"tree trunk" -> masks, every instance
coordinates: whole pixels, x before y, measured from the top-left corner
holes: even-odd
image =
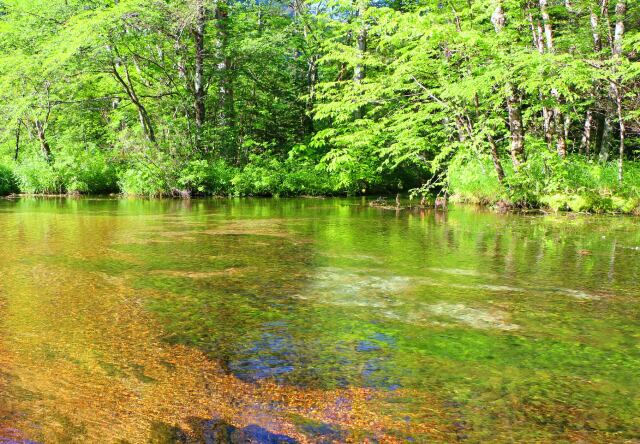
[[[520,100],[514,88],[514,86],[508,83],[506,86],[508,90],[507,103],[509,126],[511,137],[511,145],[510,152],[514,169],[517,171],[519,167],[524,160],[525,155],[524,148],[524,129],[522,120],[522,116],[520,108]],[[502,30],[506,21],[501,0],[498,5],[492,16],[492,21],[496,33],[499,34]]]
[[[316,94],[316,88],[318,81],[318,66],[319,56],[313,54],[309,59],[308,63],[307,78],[307,94],[308,94],[306,102],[306,117],[308,130],[310,134],[314,132],[314,122],[312,116],[313,109],[315,104]]]
[[[364,58],[366,50],[367,44],[367,30],[365,25],[363,24],[359,32],[357,39],[358,59],[361,60]],[[365,69],[362,63],[358,62],[356,65],[354,71],[354,81],[359,84],[364,80],[365,76]]]
[[[466,133],[465,124],[464,126],[463,118],[460,116],[456,116],[455,119],[455,124],[458,135],[458,140],[461,144],[465,142],[467,140]]]
[[[619,86],[614,82],[612,82],[612,90],[615,101],[619,127],[618,179],[621,184],[623,180],[623,165],[625,150],[625,144],[626,128],[624,119],[622,97],[622,93]],[[626,11],[626,0],[618,0],[616,6],[616,21],[613,46],[613,56],[618,64],[622,55],[622,47],[625,27],[624,22]],[[617,71],[614,65],[614,76]]]
[[[507,99],[507,103],[509,122],[511,137],[511,156],[514,167],[516,171],[524,160],[524,131],[520,106],[520,99],[513,90]]]
[[[504,180],[505,175],[500,160],[497,146],[492,136],[488,133],[487,138],[489,143],[492,160],[499,182],[502,184]]]
[[[615,11],[616,15],[616,22],[614,34],[613,53],[616,56],[620,56],[622,53],[622,47],[623,39],[625,28],[624,22],[626,11],[626,0],[617,0]]]
[[[496,8],[494,12],[491,17],[491,21],[494,26],[495,33],[498,33],[505,27],[506,19],[501,2]]]
[[[357,85],[361,84],[365,77],[365,68],[362,61],[364,59],[367,47],[367,30],[365,20],[366,7],[363,3],[363,0],[359,0],[358,15],[361,19],[361,26],[357,38],[357,53],[358,63],[356,63],[354,70],[354,81]],[[355,118],[358,119],[362,118],[363,113],[363,109],[360,105],[356,110],[355,114]]]
[[[606,25],[607,35],[608,42],[611,49],[613,52],[613,35],[611,32],[611,23],[609,17],[608,11],[609,5],[609,0],[601,0],[600,16],[604,19]]]
[[[592,33],[595,53],[599,53],[602,49],[602,44],[600,35],[598,29],[598,17],[592,8],[590,12],[590,20],[592,31]]]
[[[46,130],[43,124],[40,120],[36,119],[35,124],[36,134],[41,146],[41,150],[45,159],[47,163],[51,163],[53,159],[52,160],[52,155],[51,151],[50,146],[46,138]]]
[[[15,150],[14,157],[14,161],[17,162],[19,157],[20,148],[21,128],[21,123],[19,119],[17,125],[16,129]]]
[[[543,128],[545,141],[549,150],[552,151],[553,149],[554,129],[554,125],[553,112],[545,106],[542,107],[543,121]],[[540,94],[540,100],[545,100],[541,92]]]
[[[206,11],[203,0],[199,0],[196,5],[196,22],[193,30],[193,34],[195,46],[195,61],[194,84],[194,100],[196,131],[196,147],[201,150],[202,136],[202,130],[206,117],[206,113],[204,75],[205,39]]]
[[[357,38],[357,57],[360,61],[364,58],[367,47],[367,30],[364,16],[366,12],[366,6],[363,5],[362,0],[360,0],[357,13],[361,20],[361,24],[359,32]],[[356,64],[354,71],[354,81],[360,84],[365,77],[365,69],[362,63],[360,62]]]
[[[220,81],[220,94],[219,98],[220,108],[220,126],[233,126],[234,111],[233,88],[230,72],[230,68],[231,62],[227,54],[229,34],[228,21],[228,7],[227,0],[218,0],[216,8],[216,26],[218,34],[218,38],[217,49],[218,69]]]
[[[543,21],[545,37],[546,46],[549,51],[553,51],[554,46],[553,43],[553,35],[551,23],[549,14],[547,8],[547,0],[539,0],[540,11]]]
[[[600,153],[601,147],[601,137],[604,122],[601,115],[597,115],[594,123],[593,109],[588,109],[585,118],[585,123],[580,148],[580,152],[583,152],[588,158],[591,154],[592,134],[595,122],[596,134],[596,144],[595,151]],[[590,22],[592,34],[594,52],[599,55],[602,50],[602,41],[598,27],[599,25],[599,18],[594,9],[590,8]],[[596,86],[595,96],[598,97],[598,91]]]
[[[602,134],[600,144],[600,148],[599,157],[600,161],[605,162],[609,159],[609,140],[611,133],[611,124],[609,116],[605,116],[603,121]]]
[[[315,102],[316,87],[318,80],[318,62],[319,58],[317,55],[313,55],[309,60],[308,64],[307,79],[308,96],[307,105],[307,111],[311,111]]]
[[[553,111],[554,131],[556,138],[556,147],[558,155],[563,158],[567,156],[567,143],[564,131],[564,124],[565,120],[558,105]],[[546,47],[549,52],[554,52],[553,32],[550,15],[549,15],[547,7],[547,0],[539,0],[540,11],[543,21]],[[553,89],[551,92],[552,96],[559,102],[562,100],[557,90]]]
[[[136,107],[143,132],[148,140],[154,144],[156,141],[155,132],[149,115],[146,109],[139,99],[136,92],[130,77],[128,68],[124,64],[125,78],[121,76],[118,70],[118,65],[114,62],[112,62],[112,69],[111,71],[116,80],[120,83],[129,97],[130,100]]]
[[[564,127],[565,120],[561,111],[559,107],[556,107],[553,112],[556,141],[557,153],[561,158],[565,158],[567,154],[567,144],[565,136]],[[561,99],[557,91],[558,90],[552,90],[552,95],[555,97],[557,101],[561,101]]]
[[[616,104],[619,127],[619,135],[618,170],[618,179],[621,184],[623,180],[623,165],[625,150],[625,144],[626,128],[625,124],[623,111],[622,100],[621,95],[617,86],[614,86],[615,90]]]
[[[598,155],[602,150],[602,146],[604,138],[605,122],[605,115],[600,112],[596,112],[594,118],[595,137],[593,154]]]
[[[549,150],[553,151],[554,129],[554,112],[545,105],[542,106],[543,125],[543,129],[545,141]],[[544,44],[543,29],[538,20],[535,24],[532,14],[529,12],[529,20],[532,33],[534,47],[536,48],[541,55],[545,53]],[[539,98],[542,103],[544,100],[544,94],[540,91]]]
[[[593,114],[591,110],[588,110],[586,114],[585,122],[581,141],[580,148],[580,153],[584,153],[588,157],[590,156],[591,138],[593,123]]]
[[[316,92],[316,88],[318,81],[318,65],[320,57],[315,51],[314,44],[312,38],[312,30],[306,18],[309,13],[305,0],[294,0],[293,6],[296,17],[301,21],[305,46],[312,51],[307,60],[307,90],[305,126],[310,134],[314,132],[314,124],[312,116],[312,112],[315,104]]]

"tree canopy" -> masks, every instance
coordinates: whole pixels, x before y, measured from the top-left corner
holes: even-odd
[[[446,190],[483,199],[493,196],[519,204],[537,204],[557,194],[611,196],[640,200],[640,170],[636,164],[640,125],[640,6],[627,0],[434,0],[375,2],[364,0],[281,3],[277,1],[233,2],[226,0],[3,0],[0,4],[0,153],[18,189],[28,192],[121,192],[146,195],[241,194],[314,194]]]

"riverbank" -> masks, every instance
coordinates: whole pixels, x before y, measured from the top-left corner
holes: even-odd
[[[472,198],[466,198],[460,195],[454,195],[448,201],[446,207],[436,207],[433,198],[423,204],[407,196],[400,198],[400,205],[396,204],[395,196],[360,196],[365,200],[361,204],[384,212],[388,211],[413,213],[428,211],[435,211],[442,214],[454,207],[476,207],[491,212],[499,213],[551,215],[553,214],[580,215],[639,216],[638,208],[631,212],[615,211],[574,211],[570,209],[555,209],[548,207],[520,207],[503,200],[493,202],[487,201],[479,202]],[[0,201],[17,201],[23,199],[36,199],[40,200],[57,199],[68,199],[81,201],[86,199],[109,200],[144,200],[161,202],[167,200],[178,202],[183,201],[192,201],[197,202],[218,199],[222,201],[241,199],[272,200],[292,200],[296,199],[315,200],[340,199],[346,196],[330,196],[304,195],[289,197],[247,196],[242,197],[226,196],[198,196],[193,198],[165,197],[129,196],[119,194],[97,195],[69,194],[31,194],[23,193],[0,196]]]
[[[510,168],[505,168],[505,176],[500,182],[489,160],[474,159],[461,163],[455,163],[449,166],[447,183],[454,201],[496,207],[501,209],[534,208],[552,212],[559,212],[563,211],[581,213],[614,214],[640,214],[640,164],[636,162],[626,162],[623,182],[618,181],[618,165],[614,162],[601,162],[572,156],[566,159],[558,159],[555,155],[531,157],[517,172]]]
[[[243,167],[232,166],[222,161],[197,161],[178,171],[172,172],[153,167],[113,165],[103,158],[89,164],[62,162],[47,164],[43,162],[0,165],[0,196],[80,196],[89,195],[132,196],[152,198],[232,197],[339,197],[360,195],[372,199],[390,195],[381,206],[396,207],[395,196],[399,192],[404,206],[435,207],[436,195],[449,196],[449,202],[480,205],[500,211],[539,210],[546,212],[562,212],[640,215],[640,163],[627,161],[623,182],[618,181],[617,164],[573,157],[561,160],[553,156],[531,157],[518,171],[505,167],[503,179],[499,180],[488,158],[454,159],[448,166],[442,179],[431,188],[420,188],[417,180],[404,182],[392,177],[355,181],[349,181],[313,162],[304,162],[257,159]]]

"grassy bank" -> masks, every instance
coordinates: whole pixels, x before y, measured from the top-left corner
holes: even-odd
[[[12,162],[0,163],[0,196],[14,193],[37,194],[104,194],[117,193],[133,196],[158,197],[210,196],[214,195],[257,196],[333,195],[355,192],[354,186],[343,183],[325,170],[317,167],[314,163],[258,157],[253,158],[250,163],[242,167],[231,165],[223,161],[200,160],[178,163],[170,159],[141,159],[117,162],[95,153],[84,159],[60,158],[48,163],[43,160],[29,160],[18,163]]]
[[[640,162],[626,162],[623,183],[617,180],[617,162],[601,162],[577,156],[560,159],[556,156],[543,154],[535,157],[530,157],[517,173],[511,168],[505,169],[505,179],[501,185],[489,159],[477,159],[455,162],[450,165],[448,181],[453,198],[457,201],[490,205],[500,204],[515,207],[540,208],[555,211],[640,214]],[[510,165],[509,161],[504,161],[502,165]]]
[[[398,177],[361,180],[357,177],[345,178],[318,165],[314,162],[290,159],[280,160],[273,158],[255,156],[243,168],[220,161],[199,160],[178,164],[168,159],[151,161],[141,159],[119,163],[95,153],[89,153],[81,159],[62,157],[49,164],[41,160],[0,164],[0,195],[15,193],[38,194],[98,194],[119,193],[125,195],[152,197],[171,197],[226,195],[239,196],[270,196],[329,195],[394,193],[402,191]],[[501,184],[489,158],[478,157],[469,159],[455,158],[449,164],[444,185],[454,201],[506,208],[539,208],[551,211],[640,214],[640,162],[626,162],[623,182],[619,183],[617,177],[617,163],[589,161],[577,156],[562,160],[553,155],[542,154],[528,159],[516,173],[510,166],[510,162],[505,159],[505,178]]]

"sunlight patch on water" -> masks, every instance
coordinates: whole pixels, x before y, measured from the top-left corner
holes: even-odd
[[[229,276],[241,274],[247,272],[246,268],[231,267],[226,269],[201,272],[188,271],[170,270],[155,270],[151,272],[151,274],[171,277],[193,279],[206,279],[214,277]]]
[[[523,288],[522,288],[504,285],[481,284],[474,287],[491,291],[504,292],[524,292],[527,290]]]
[[[289,232],[283,225],[283,221],[278,219],[249,219],[247,220],[234,220],[228,221],[217,227],[199,231],[199,233],[212,236],[222,236],[227,235],[236,236],[241,235],[260,236],[284,238],[299,241],[299,239],[295,239],[295,233]]]
[[[387,308],[403,305],[403,301],[396,297],[401,293],[407,291],[415,285],[415,280],[409,277],[399,276],[378,276],[365,272],[348,271],[337,268],[327,267],[320,269],[312,278],[311,284],[304,293],[296,294],[296,298],[304,300],[312,300],[319,303],[338,306],[353,307]]]
[[[431,305],[420,304],[411,299],[401,298],[404,293],[422,285],[430,285],[469,289],[486,289],[511,292],[525,290],[515,287],[492,285],[463,285],[435,282],[420,278],[393,275],[389,276],[377,276],[367,272],[347,271],[335,268],[324,268],[314,277],[318,280],[312,283],[310,291],[298,297],[308,300],[312,299],[320,303],[339,306],[366,307],[381,309],[378,313],[386,318],[419,325],[446,325],[434,319],[434,316],[449,318],[474,328],[487,329],[497,329],[507,331],[516,330],[520,326],[507,322],[507,315],[503,311],[491,309],[486,310],[468,307],[466,305],[442,302]]]
[[[486,276],[492,276],[492,275],[484,273],[479,272],[475,270],[465,269],[449,268],[445,268],[431,267],[427,269],[432,272],[463,276],[471,276],[475,277]]]
[[[557,289],[557,292],[561,293],[580,300],[598,300],[602,297],[592,294],[591,294],[581,290],[571,289]]]
[[[434,315],[448,317],[472,327],[482,329],[488,329],[493,328],[507,331],[520,329],[518,325],[506,322],[506,316],[503,312],[494,310],[483,310],[469,307],[462,304],[454,304],[442,302],[427,307]]]
[[[385,277],[372,275],[367,273],[348,272],[335,268],[325,268],[315,275],[316,282],[312,286],[314,290],[347,296],[357,296],[363,293],[380,294],[398,293],[408,289],[412,284],[413,279],[409,277],[399,276],[398,275]]]
[[[362,262],[368,262],[379,265],[384,263],[384,260],[381,258],[376,256],[364,254],[336,254],[327,252],[323,252],[322,255],[323,257],[331,259],[337,259],[349,261]]]

